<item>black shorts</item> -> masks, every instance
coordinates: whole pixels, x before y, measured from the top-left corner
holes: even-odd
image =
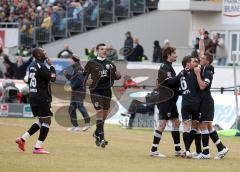
[[[159,104],[158,106],[159,112],[159,120],[167,120],[172,119],[179,118],[179,114],[177,109],[176,102],[172,100],[170,100]]]
[[[212,122],[214,118],[214,101],[212,97],[203,97],[200,104],[200,122]]]
[[[182,116],[182,120],[184,121],[188,120],[192,120],[199,121],[199,110],[200,104],[190,104],[188,105],[182,105],[181,112]]]
[[[39,104],[41,105],[37,104],[39,105],[35,104],[30,104],[31,109],[34,116],[34,117],[43,118],[49,117],[53,116],[53,113],[51,111],[51,105],[48,103],[44,104]]]
[[[109,89],[101,90],[95,90],[91,91],[91,100],[95,109],[98,110],[102,109],[104,110],[108,110],[110,108],[110,104],[112,96],[112,92],[110,88]]]

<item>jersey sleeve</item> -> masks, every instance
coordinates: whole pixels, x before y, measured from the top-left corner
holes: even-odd
[[[212,81],[213,77],[213,73],[210,71],[206,71],[204,75],[203,80],[206,85],[210,85]]]
[[[49,69],[44,65],[37,63],[38,71],[39,76],[43,79],[47,81],[51,81],[54,82],[56,78],[56,72],[54,67],[53,66],[49,67],[51,68]]]

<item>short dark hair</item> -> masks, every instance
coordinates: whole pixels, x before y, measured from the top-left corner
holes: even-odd
[[[177,49],[173,47],[166,47],[168,48],[164,49],[163,54],[163,58],[166,62],[168,55],[170,55]]]
[[[32,53],[33,57],[38,58],[39,58],[39,56],[41,52],[42,49],[38,47],[37,47],[33,49]]]
[[[207,61],[209,61],[209,65],[212,64],[213,60],[213,55],[209,53],[204,53],[204,54],[206,57]]]
[[[184,69],[185,68],[187,63],[191,62],[191,59],[194,58],[193,56],[189,55],[187,56],[185,56],[182,61],[182,65]]]
[[[96,46],[96,50],[100,49],[98,48],[102,46],[107,46],[105,45],[107,44],[101,43]]]

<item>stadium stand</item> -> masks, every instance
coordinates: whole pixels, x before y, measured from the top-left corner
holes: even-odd
[[[13,0],[15,1],[2,0],[0,3],[0,23],[19,23],[20,35],[20,45],[30,46],[37,44],[37,45],[50,42],[56,39],[68,37],[74,34],[83,32],[109,24],[144,13],[157,9],[158,0],[83,0],[35,0],[31,1],[23,0]]]

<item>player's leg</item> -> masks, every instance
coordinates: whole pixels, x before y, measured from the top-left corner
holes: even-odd
[[[153,142],[152,145],[150,153],[150,156],[159,157],[166,157],[166,156],[158,152],[158,147],[160,142],[162,138],[162,134],[166,126],[167,122],[167,120],[160,120],[159,119],[157,128],[154,132]]]
[[[97,142],[95,142],[97,146],[100,146],[100,142],[104,137],[103,129],[104,131],[103,124],[103,109],[100,109],[96,111],[96,129],[94,133],[94,134],[96,141]]]
[[[215,129],[212,124],[212,122],[209,122],[208,124],[208,128],[210,135],[210,137],[213,142],[216,146],[218,150],[217,157],[216,155],[215,159],[221,159],[228,153],[229,149],[225,146],[223,144],[219,138],[219,137]]]
[[[32,125],[27,132],[26,132],[20,137],[16,139],[16,143],[18,144],[19,149],[22,149],[20,150],[25,151],[25,143],[27,139],[38,131],[41,127],[41,123],[39,121],[37,122],[36,122],[33,124]]]
[[[199,128],[199,121],[195,120],[193,120],[192,123],[192,127],[190,133],[190,148],[193,141],[194,140],[195,142],[196,152],[192,153],[192,156],[195,157],[199,155],[202,151],[201,146],[201,132]]]
[[[184,120],[183,125],[184,130],[183,133],[183,139],[185,147],[186,152],[186,156],[187,158],[191,158],[190,147],[190,134],[191,122],[189,118],[188,120]]]
[[[175,155],[178,156],[182,156],[182,153],[180,145],[180,134],[179,130],[180,124],[180,120],[177,118],[175,118],[171,120],[172,122],[172,130],[171,132],[174,144],[175,150]]]
[[[202,136],[202,143],[203,149],[202,153],[198,156],[198,159],[208,159],[210,158],[209,145],[209,135],[208,126],[208,122],[206,121],[204,121],[200,123],[200,127]]]
[[[22,149],[20,150],[25,151],[25,141],[31,136],[37,132],[41,127],[41,123],[38,121],[32,124],[32,125],[27,132],[26,132],[20,137],[16,139],[16,143],[18,144],[19,149]],[[32,111],[35,117],[37,116],[38,112],[37,113],[37,108],[36,108],[32,106],[31,107]]]
[[[45,117],[39,117],[39,121],[41,124],[40,133],[37,141],[35,145],[35,147],[33,151],[34,154],[48,154],[49,152],[43,149],[42,146],[47,137],[51,123],[51,117],[49,116]]]
[[[176,102],[172,101],[170,105],[171,109],[170,112],[170,116],[172,124],[172,130],[171,132],[174,144],[175,150],[175,155],[178,156],[182,156],[183,152],[181,151],[180,142],[180,133],[179,131],[180,123],[178,109],[177,110]]]

